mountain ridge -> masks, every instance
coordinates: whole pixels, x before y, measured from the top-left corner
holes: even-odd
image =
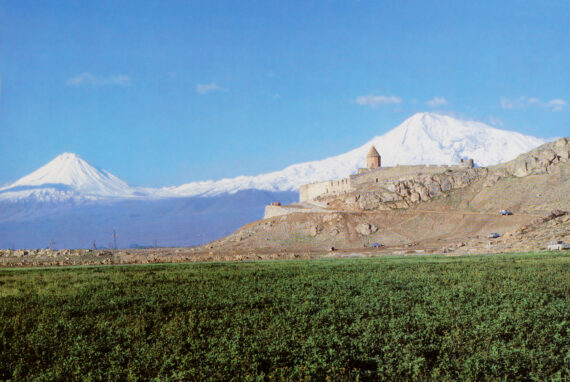
[[[8,201],[32,199],[41,201],[60,202],[71,199],[78,201],[95,201],[103,199],[132,198],[153,199],[219,195],[225,193],[232,194],[242,190],[253,189],[276,192],[287,191],[297,191],[301,185],[325,180],[344,178],[365,165],[365,156],[371,145],[376,147],[382,157],[382,166],[393,166],[397,164],[455,164],[462,158],[474,158],[477,165],[484,166],[501,163],[542,144],[548,140],[494,128],[480,122],[459,120],[455,118],[434,113],[416,113],[395,128],[382,135],[373,138],[361,146],[338,155],[319,160],[293,164],[281,170],[258,175],[192,182],[177,186],[154,188],[133,187],[109,172],[92,166],[75,153],[62,153],[45,165],[8,186],[0,188],[0,200]]]

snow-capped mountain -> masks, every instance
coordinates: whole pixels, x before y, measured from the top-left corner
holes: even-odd
[[[42,201],[63,201],[72,198],[76,199],[93,200],[108,198],[127,198],[141,195],[136,189],[132,188],[125,182],[107,171],[95,168],[76,154],[72,153],[63,153],[39,169],[8,186],[0,189],[0,200],[9,200],[36,199]]]
[[[393,166],[397,164],[457,164],[461,158],[473,158],[478,166],[487,166],[505,162],[546,142],[546,140],[510,131],[497,129],[480,122],[459,120],[452,117],[429,113],[417,113],[405,121],[399,126],[383,135],[374,138],[360,147],[343,154],[321,160],[292,165],[283,170],[255,176],[244,176],[216,181],[193,182],[177,187],[159,189],[158,194],[183,196],[204,195],[215,195],[247,189],[256,189],[274,191],[283,191],[298,190],[300,185],[319,181],[343,178],[356,172],[358,168],[365,167],[365,157],[372,144],[376,147],[382,158],[382,166]]]
[[[312,182],[345,177],[365,165],[365,157],[371,145],[375,146],[382,157],[382,166],[401,164],[455,164],[462,158],[473,158],[478,165],[485,166],[506,161],[545,142],[545,140],[493,128],[479,122],[463,121],[451,117],[422,112],[413,116],[396,128],[346,153],[321,160],[293,165],[280,171],[254,176],[241,176],[231,179],[189,183],[181,186],[157,189],[133,187],[105,170],[95,168],[75,154],[64,153],[36,171],[8,186],[0,189],[0,248],[29,248],[45,246],[54,240],[63,248],[84,248],[92,246],[94,241],[105,244],[114,230],[118,233],[122,248],[136,243],[149,245],[155,239],[162,245],[199,245],[203,239],[213,240],[230,233],[242,225],[262,217],[265,206],[275,200],[287,204],[298,200],[298,189],[300,185]]]
[[[7,187],[0,188],[0,200],[11,200],[34,199],[42,201],[87,200],[97,200],[113,198],[163,198],[201,196],[215,196],[250,189],[278,192],[283,191],[296,191],[303,184],[346,177],[365,165],[365,157],[371,145],[375,146],[382,157],[382,166],[393,166],[397,164],[457,164],[461,158],[473,158],[478,166],[487,166],[507,161],[546,142],[546,140],[514,132],[497,129],[480,122],[459,120],[452,117],[429,113],[418,113],[409,118],[399,126],[383,135],[378,136],[361,146],[346,153],[321,160],[292,165],[280,171],[253,176],[242,176],[214,181],[210,180],[190,183],[175,187],[167,187],[159,189],[134,188],[105,170],[98,170],[75,154],[69,153],[62,154],[38,170]]]

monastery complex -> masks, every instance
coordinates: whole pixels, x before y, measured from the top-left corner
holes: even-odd
[[[393,167],[381,167],[381,157],[375,147],[371,146],[366,158],[366,168],[360,168],[357,173],[346,178],[338,180],[334,180],[319,182],[300,186],[300,202],[304,202],[313,200],[321,196],[331,196],[354,191],[358,189],[370,187],[382,187],[391,182],[397,181],[407,176],[434,174],[442,173],[452,169],[467,168],[474,168],[474,163],[473,159],[461,160],[459,164],[451,166],[447,165],[397,165]]]

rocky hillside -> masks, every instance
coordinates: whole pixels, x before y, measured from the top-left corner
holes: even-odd
[[[366,211],[409,208],[439,197],[447,198],[451,195],[464,199],[472,193],[490,194],[479,199],[487,199],[502,202],[501,206],[508,205],[512,208],[538,212],[535,207],[544,205],[544,199],[558,188],[567,189],[568,171],[570,164],[570,144],[567,138],[562,138],[524,154],[509,162],[488,168],[460,169],[451,169],[435,175],[418,173],[395,180],[388,180],[364,186],[349,194],[320,197],[317,201],[326,202],[331,208],[352,211],[362,210]],[[511,197],[535,195],[537,200],[526,200],[518,206],[508,201],[504,202],[504,196],[494,195],[486,189],[491,188],[501,180],[506,180],[502,183],[515,183],[514,190],[504,190]],[[538,209],[544,213],[555,207],[558,202],[566,203],[559,192],[555,192],[555,198],[544,208]],[[527,178],[533,174],[540,177],[517,182],[516,178]],[[496,189],[503,191],[506,184],[502,184]],[[468,208],[472,208],[456,201],[455,203]],[[485,208],[481,211],[488,212],[490,208]],[[465,190],[468,186],[472,186],[469,190]],[[531,187],[525,187],[525,182]]]
[[[474,168],[472,169],[451,169],[439,174],[424,174],[420,173],[403,177],[397,180],[389,180],[362,186],[356,191],[338,196],[327,196],[318,198],[317,201],[325,202],[334,209],[353,210],[383,210],[407,208],[415,204],[427,201],[446,194],[453,190],[462,188],[487,175],[488,170],[484,168]]]
[[[543,249],[552,239],[567,240],[565,217],[548,219],[552,210],[570,211],[570,143],[566,137],[524,154],[509,162],[492,167],[471,169],[453,168],[438,174],[415,174],[398,179],[366,185],[353,192],[320,199],[320,204],[327,206],[319,212],[295,213],[251,223],[229,236],[211,244],[212,248],[242,251],[295,250],[360,249],[369,244],[379,242],[387,251],[467,251],[471,252],[516,249]],[[487,237],[490,232],[497,232],[506,244],[501,247],[490,246]],[[532,232],[543,232],[524,246],[515,244],[531,231],[523,227],[535,227]],[[563,227],[551,235],[546,227],[560,221]],[[502,208],[513,212],[514,216],[502,216],[497,213]]]
[[[478,237],[476,236],[465,242],[453,245],[444,249],[443,252],[455,251],[459,248],[464,252],[475,253],[498,252],[521,252],[541,250],[545,250],[550,243],[557,241],[562,241],[570,244],[570,215],[567,211],[557,210],[553,210],[550,214],[532,221],[504,234],[497,238],[490,238],[486,236]]]
[[[495,169],[504,169],[506,174],[518,177],[523,177],[531,175],[550,173],[554,165],[558,163],[565,163],[570,162],[570,143],[569,138],[561,138],[556,141],[544,144],[526,153],[520,155],[515,159],[504,164],[494,166]]]

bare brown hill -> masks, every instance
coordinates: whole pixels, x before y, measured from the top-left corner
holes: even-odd
[[[568,221],[560,216],[558,231],[552,234],[547,233],[552,220],[541,220],[553,210],[570,211],[570,143],[566,137],[539,147],[509,162],[488,168],[451,169],[439,174],[415,174],[378,184],[366,184],[351,192],[317,198],[319,207],[302,212],[302,208],[291,208],[293,212],[248,224],[233,234],[209,245],[212,250],[242,252],[317,251],[330,250],[363,251],[365,246],[374,243],[382,243],[382,251],[435,252],[462,251],[473,252],[544,249],[550,240],[568,240]],[[501,240],[490,240],[486,237],[495,231],[501,235]],[[521,227],[533,226],[534,237],[527,231],[520,232]],[[498,213],[503,209],[513,211],[513,216],[502,216]]]

